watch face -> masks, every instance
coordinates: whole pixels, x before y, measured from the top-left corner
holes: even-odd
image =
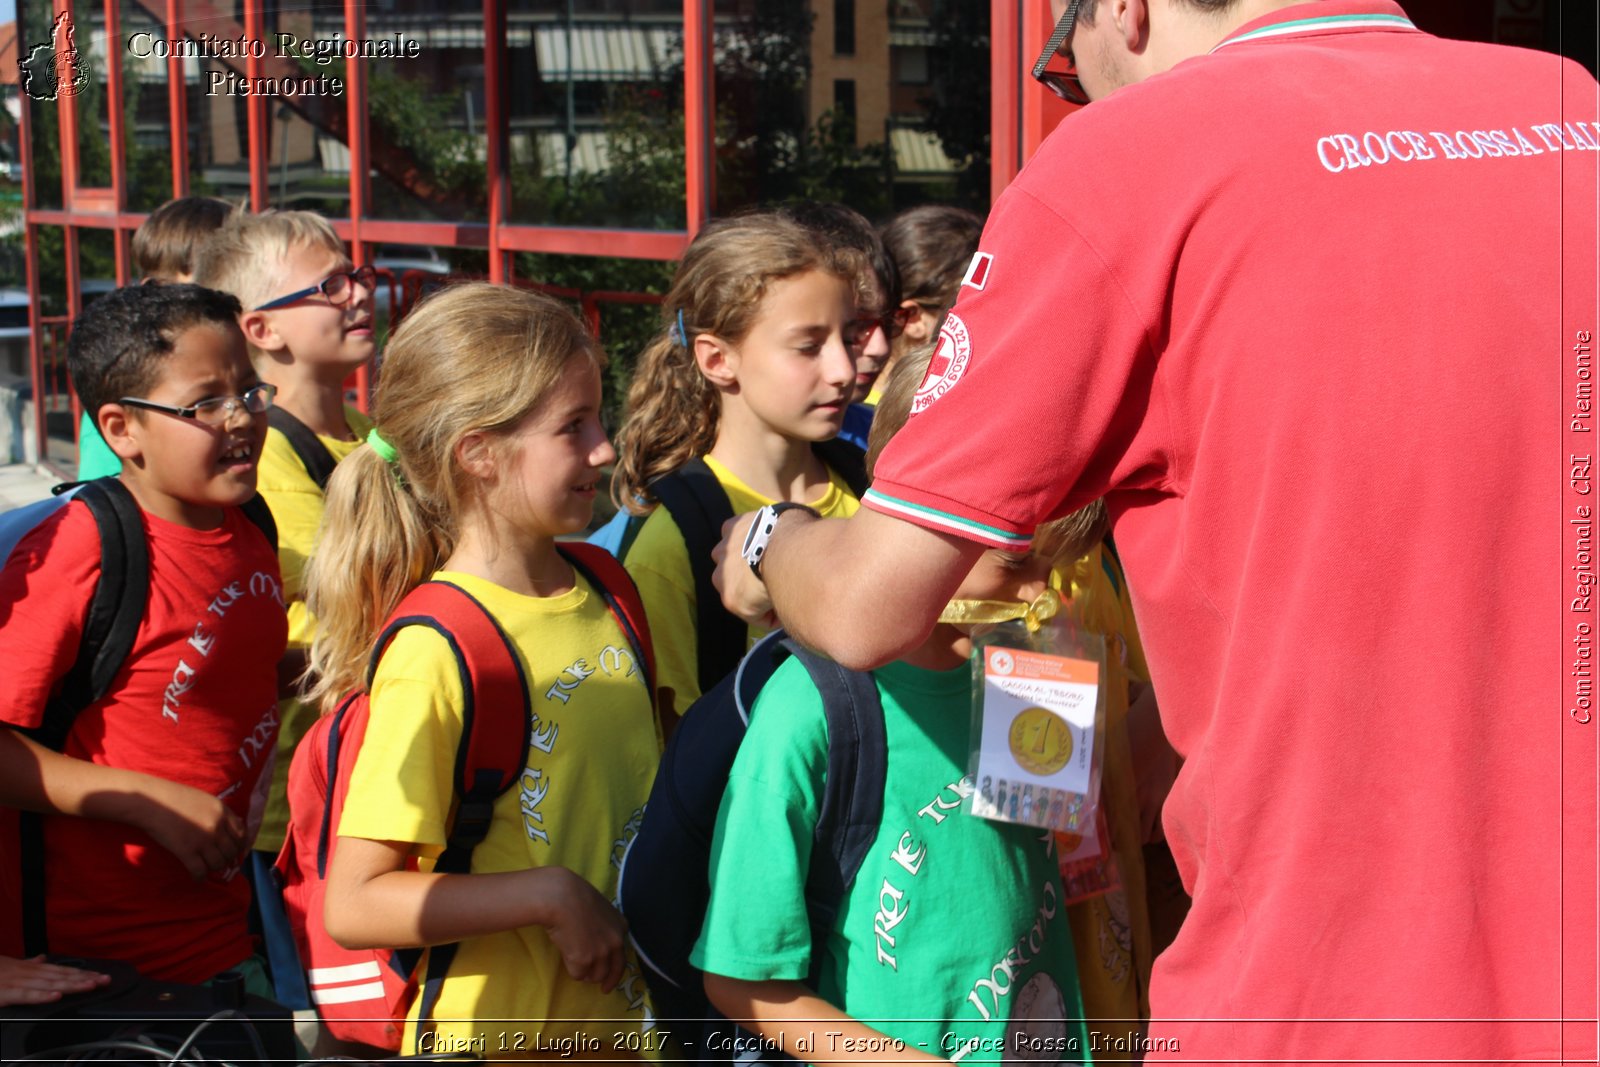
[[[757,513],[749,528],[741,550],[741,556],[749,563],[754,564],[760,557],[775,525],[775,515],[770,505],[761,508]]]

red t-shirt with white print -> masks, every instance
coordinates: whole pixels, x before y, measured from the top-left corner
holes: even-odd
[[[149,601],[132,650],[105,698],[78,714],[63,750],[70,757],[174,780],[220,797],[244,820],[261,809],[252,800],[274,746],[277,729],[277,665],[285,646],[287,626],[276,555],[262,534],[238,509],[229,509],[219,530],[190,529],[144,514],[151,570]],[[199,983],[251,955],[247,924],[249,888],[237,869],[195,881],[176,857],[128,823],[48,816],[44,827],[48,942],[51,952],[123,960],[156,979]],[[73,662],[100,567],[99,536],[87,507],[75,501],[54,514],[20,541],[0,575],[0,662],[5,664],[6,684],[0,688],[0,722],[25,727],[39,725],[45,703]]]

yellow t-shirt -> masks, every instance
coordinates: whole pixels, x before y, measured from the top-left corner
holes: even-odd
[[[323,514],[325,497],[281,431],[270,428],[258,467],[258,490],[271,510],[278,532],[279,558],[289,622],[289,649],[303,649],[310,645],[315,625],[305,605],[304,569],[312,553]],[[278,852],[286,836],[289,814],[286,794],[288,769],[295,747],[317,717],[316,709],[292,698],[279,702],[280,721],[273,771],[259,832],[253,846],[259,851]],[[337,463],[343,460],[361,444],[372,424],[358,409],[346,406],[346,423],[357,439],[349,441],[317,435]]]
[[[304,569],[314,550],[326,498],[294,451],[287,437],[275,428],[269,430],[258,468],[258,490],[271,510],[277,527],[284,596],[288,605],[290,625],[289,646],[304,648],[310,644],[315,626],[305,608]],[[357,408],[347,406],[345,416],[355,440],[346,441],[323,435],[317,437],[336,462],[342,461],[362,443],[372,424]]]
[[[642,596],[655,649],[659,686],[673,690],[673,710],[680,716],[701,693],[698,676],[698,643],[695,623],[697,608],[694,580],[684,537],[666,509],[658,507],[643,523],[624,561]],[[775,502],[753,491],[722,464],[708,455],[704,460],[730,499],[735,514],[741,514]],[[856,512],[860,503],[837,472],[830,471],[830,485],[820,498],[807,503],[826,518],[846,518]],[[766,632],[750,626],[746,649]]]
[[[1129,683],[1149,678],[1121,570],[1101,543],[1076,562],[1057,564],[1059,582],[1070,594],[1072,610],[1083,629],[1107,638],[1107,726],[1101,794],[1120,882],[1118,889],[1068,906],[1085,1012],[1100,1047],[1116,1047],[1138,1028],[1134,1020],[1149,1018],[1148,991],[1153,955],[1136,785],[1127,725]],[[1108,573],[1108,565],[1117,574],[1114,581]]]
[[[462,587],[486,606],[519,651],[529,681],[534,722],[522,783],[497,799],[490,831],[471,856],[474,874],[556,865],[571,869],[614,902],[622,854],[639,827],[660,754],[660,740],[641,668],[603,600],[580,576],[570,592],[549,598],[526,597],[469,575],[442,571],[438,576]],[[626,1043],[618,1050],[616,1032],[636,1033],[646,1028],[645,985],[631,957],[621,985],[610,993],[570,978],[544,927],[531,926],[462,941],[433,1014],[438,1023],[434,1049],[473,1049],[496,1057],[555,1058],[564,1040],[578,1057],[628,1057]],[[446,824],[454,802],[453,771],[462,728],[463,693],[454,657],[437,631],[411,626],[399,631],[379,665],[372,687],[369,727],[356,763],[338,831],[341,836],[412,843],[424,870],[445,844]],[[401,1049],[416,1051],[415,1005]]]

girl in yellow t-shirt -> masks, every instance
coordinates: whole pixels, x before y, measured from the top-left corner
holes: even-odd
[[[518,651],[530,683],[531,743],[520,785],[500,796],[468,874],[435,874],[454,800],[453,771],[466,703],[454,656],[439,633],[421,626],[403,628],[387,647],[371,681],[369,726],[352,774],[327,881],[325,920],[329,935],[351,947],[405,948],[460,942],[429,1020],[420,1026],[414,1004],[402,1047],[411,1053],[469,1051],[490,1057],[626,1057],[651,1049],[643,983],[627,949],[624,922],[613,905],[619,859],[637,828],[659,756],[659,734],[643,672],[602,598],[556,551],[556,539],[587,526],[603,467],[616,457],[600,422],[602,352],[572,312],[547,297],[503,287],[472,283],[443,290],[410,314],[391,337],[375,403],[375,431],[330,480],[323,537],[308,574],[309,601],[320,627],[312,648],[316,700],[324,709],[362,683],[375,634],[407,592],[431,576],[446,578],[482,602]]]
[[[828,242],[793,220],[771,212],[715,220],[701,230],[686,252],[663,303],[664,330],[642,353],[631,384],[611,492],[619,507],[648,516],[623,558],[640,589],[656,649],[663,698],[680,715],[715,678],[701,678],[696,589],[685,538],[651,488],[653,480],[701,459],[727,495],[734,515],[783,500],[806,504],[828,517],[847,517],[857,509],[856,495],[812,447],[838,435],[855,386],[855,356],[876,323],[858,314],[878,296],[866,255],[838,242]],[[733,652],[734,662],[756,635],[739,627],[746,639]]]

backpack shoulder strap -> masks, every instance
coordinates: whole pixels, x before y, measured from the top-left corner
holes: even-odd
[[[398,630],[408,626],[424,626],[441,634],[455,657],[464,696],[463,731],[455,760],[453,782],[460,801],[445,849],[434,869],[442,873],[464,873],[470,865],[471,851],[487,834],[493,801],[520,778],[530,740],[530,685],[510,639],[485,607],[463,589],[445,581],[428,581],[408,593],[378,637],[368,670],[369,689],[379,661]]]
[[[46,702],[40,726],[27,732],[37,742],[57,752],[63,749],[76,715],[105,695],[133,646],[147,605],[149,586],[149,558],[141,511],[129,490],[114,476],[82,483],[76,495],[87,506],[96,525],[101,548],[100,575],[90,599],[76,656],[56,694]],[[24,812],[19,823],[20,900],[25,953],[31,956],[48,951],[43,825],[40,815]]]
[[[437,580],[423,583],[405,597],[378,638],[368,670],[368,688],[383,652],[401,627],[419,625],[435,630],[447,641],[456,661],[464,696],[463,729],[454,767],[454,785],[458,800],[443,851],[433,868],[439,873],[468,873],[473,851],[489,832],[495,800],[520,779],[531,740],[530,684],[510,638],[484,606],[460,586]],[[425,1032],[459,943],[433,945],[428,952],[428,966],[420,987],[419,1034]],[[406,953],[405,965],[414,966],[414,958]]]
[[[50,702],[35,739],[50,748],[61,750],[76,714],[104,696],[131,650],[146,609],[149,589],[149,556],[141,510],[130,492],[115,476],[84,483],[75,496],[87,506],[97,526],[101,549],[101,573],[89,605],[76,658],[64,679],[60,694]]]
[[[882,818],[887,759],[887,743],[882,705],[875,679],[869,672],[850,671],[785,636],[784,647],[804,665],[822,698],[828,730],[828,766],[819,810],[806,895],[814,927],[830,928],[839,908],[879,830]]]
[[[617,558],[601,547],[583,542],[559,543],[558,550],[591,585],[598,590],[621,628],[642,668],[644,683],[654,705],[655,681],[656,673],[653,646],[643,603],[635,583]]]
[[[696,597],[697,670],[702,694],[735,669],[745,652],[747,625],[725,609],[712,580],[714,566],[710,554],[721,538],[722,525],[733,516],[732,505],[712,470],[698,457],[677,470],[652,481],[650,489],[676,523],[685,540],[694,581]]]
[[[841,437],[834,438],[813,444],[813,452],[843,479],[858,499],[865,495],[869,485],[865,467],[865,451],[857,445]]]
[[[241,505],[240,509],[246,517],[259,528],[270,544],[274,553],[278,551],[279,546],[277,529],[274,517],[264,498],[258,493]]]
[[[273,405],[267,410],[269,427],[279,431],[286,437],[295,453],[319,489],[325,490],[337,462],[327,448],[310,428],[286,409]]]

